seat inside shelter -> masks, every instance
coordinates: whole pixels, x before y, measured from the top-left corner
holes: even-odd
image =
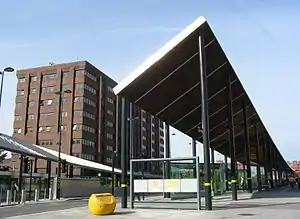
[[[200,17],[191,24],[161,48],[114,88],[115,94],[128,100],[162,120],[167,124],[196,140],[202,143],[201,92],[199,42],[199,34],[203,39],[204,50],[202,54],[204,58],[203,68],[207,79],[209,133],[210,147],[228,157],[232,156],[229,138],[229,112],[230,100],[232,103],[233,129],[236,151],[236,160],[242,163],[247,162],[247,154],[245,148],[247,141],[245,133],[246,128],[249,134],[250,160],[262,166],[268,166],[277,170],[292,171],[289,167],[270,136],[230,63],[220,45],[208,23],[204,17]],[[231,91],[231,99],[228,91],[230,85]],[[245,120],[247,124],[245,129]]]

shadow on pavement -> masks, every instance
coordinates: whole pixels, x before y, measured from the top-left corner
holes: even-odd
[[[286,188],[286,190],[280,190],[282,191],[274,190],[264,191],[253,193],[253,196],[252,194],[251,199],[268,198],[300,198],[300,190],[296,189],[292,189]]]
[[[127,215],[137,213],[134,211],[116,211],[118,212],[114,212],[113,215]]]

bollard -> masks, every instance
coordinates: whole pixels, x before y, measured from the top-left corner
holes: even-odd
[[[45,188],[44,193],[44,199],[47,199],[47,190]]]
[[[25,193],[25,191],[23,190],[21,190],[21,204],[24,204],[26,200]]]
[[[6,203],[8,205],[12,204],[11,203],[11,191],[9,190],[7,190]]]
[[[35,189],[35,196],[34,201],[37,202],[39,201],[39,190],[37,189]]]
[[[16,203],[17,201],[17,191],[15,191],[17,190],[13,191],[13,202]]]
[[[49,188],[49,200],[53,200],[52,189],[53,188]]]

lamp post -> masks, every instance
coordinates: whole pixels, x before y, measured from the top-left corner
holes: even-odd
[[[2,94],[3,91],[4,77],[5,72],[14,72],[14,68],[10,67],[5,67],[3,71],[0,71],[1,78],[1,82],[0,95],[0,107],[1,109]]]
[[[54,93],[59,96],[60,100],[59,111],[59,123],[58,121],[59,126],[58,130],[59,138],[57,145],[58,145],[58,160],[57,177],[57,184],[56,197],[59,201],[60,200],[61,180],[61,148],[62,130],[62,114],[63,106],[62,102],[63,96],[64,93],[69,94],[73,92],[70,90],[66,90],[62,91],[58,91]]]

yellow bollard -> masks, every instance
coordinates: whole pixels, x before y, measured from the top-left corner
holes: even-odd
[[[116,206],[116,200],[114,196],[112,194],[108,193],[105,193],[101,194],[92,194],[89,199],[88,204],[89,211],[94,215],[106,215],[113,214],[115,210]]]

